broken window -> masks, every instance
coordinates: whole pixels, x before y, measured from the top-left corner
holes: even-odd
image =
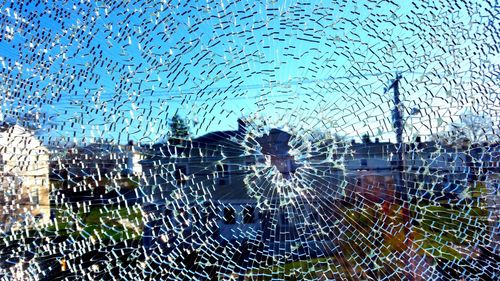
[[[452,280],[495,279],[498,270],[499,108],[498,4],[493,1],[307,1],[191,1],[21,1],[8,0],[0,6],[0,229],[0,275],[6,280],[110,280],[114,279],[135,280]]]

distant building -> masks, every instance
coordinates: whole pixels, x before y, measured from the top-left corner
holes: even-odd
[[[440,200],[445,200],[450,199],[454,200],[460,198],[466,187],[470,173],[469,162],[470,151],[464,149],[443,145],[433,142],[416,142],[405,146],[404,161],[404,174],[410,194],[414,194],[421,198]]]
[[[304,155],[291,155],[292,138],[296,147],[303,147],[299,139],[279,129],[270,129],[267,133],[257,136],[247,131],[244,123],[240,121],[238,130],[213,132],[191,140],[180,140],[154,145],[148,153],[150,157],[142,161],[143,174],[141,185],[144,194],[143,207],[151,217],[151,225],[146,225],[144,237],[150,237],[147,243],[152,244],[159,233],[183,229],[183,233],[171,233],[170,237],[177,235],[193,238],[190,234],[196,228],[196,235],[210,235],[224,241],[271,238],[275,241],[285,241],[299,240],[299,233],[317,235],[324,225],[332,223],[339,216],[331,205],[362,197],[367,204],[377,204],[385,202],[395,202],[396,192],[396,177],[403,168],[403,181],[411,195],[432,197],[439,193],[446,193],[440,198],[455,198],[462,188],[455,183],[461,180],[466,169],[465,152],[446,147],[441,147],[433,143],[417,143],[405,146],[404,160],[402,164],[396,161],[397,148],[395,144],[377,142],[353,143],[335,142],[331,140],[317,141]],[[296,203],[292,207],[282,204],[285,194],[278,192],[278,188],[290,188],[289,193],[296,197],[289,199]],[[284,245],[276,244],[276,249],[292,249],[292,244]],[[322,232],[322,240],[328,240],[328,233]],[[306,175],[298,178],[293,176],[296,172]],[[292,185],[286,186],[287,179],[294,180]]]
[[[141,163],[139,162],[144,159],[144,156],[143,151],[141,147],[133,144],[132,142],[131,144],[130,144],[126,146],[122,146],[122,152],[120,152],[125,154],[126,162],[124,171],[129,174],[136,176],[140,176],[143,172]]]
[[[358,189],[363,186],[371,186],[363,183],[363,179],[367,177],[368,182],[373,180],[370,176],[386,177],[383,181],[395,181],[401,169],[402,181],[410,195],[420,198],[434,199],[438,200],[457,199],[466,188],[468,175],[471,175],[469,158],[471,151],[443,145],[437,143],[416,141],[416,142],[404,145],[403,161],[399,164],[396,157],[397,153],[396,144],[386,142],[364,143],[352,143],[344,157],[344,163],[346,168],[347,178],[350,178]]]
[[[1,179],[0,196],[0,204],[2,207],[0,210],[0,227],[5,231],[26,226],[31,226],[37,223],[46,223],[50,221],[49,178],[49,153],[47,149],[29,130],[17,125],[8,125],[4,124],[0,126],[0,175]]]
[[[143,208],[150,219],[144,230],[145,244],[152,246],[161,235],[171,237],[179,236],[188,237],[193,244],[204,242],[204,235],[222,241],[236,241],[273,238],[276,242],[275,249],[280,249],[280,242],[298,238],[301,232],[320,232],[319,222],[324,225],[329,218],[328,208],[325,204],[327,197],[340,198],[338,175],[344,173],[338,168],[334,168],[321,164],[325,159],[325,153],[316,151],[310,155],[310,162],[316,163],[317,173],[308,175],[309,185],[313,186],[319,196],[315,198],[306,192],[295,196],[304,196],[301,205],[294,208],[280,206],[280,198],[273,176],[283,182],[289,181],[301,166],[290,153],[291,134],[279,129],[272,129],[258,137],[246,132],[245,124],[240,120],[238,130],[213,132],[192,140],[173,141],[153,146],[148,153],[150,157],[140,162],[143,168],[143,175],[141,186],[144,193]],[[323,179],[324,174],[330,174],[328,180]],[[268,204],[271,208],[263,206],[264,201]],[[260,175],[261,172],[268,173],[268,176]],[[285,247],[291,249],[289,242]],[[261,190],[258,186],[268,187]]]
[[[84,200],[90,201],[97,200],[97,201],[104,200],[109,203],[108,199],[112,199],[114,203],[119,203],[126,200],[132,202],[136,199],[134,188],[138,186],[139,179],[142,174],[142,167],[139,162],[144,156],[142,147],[131,143],[127,145],[119,145],[103,142],[70,148],[60,151],[56,154],[52,155],[50,166],[50,175],[51,183],[55,185],[54,191],[57,199],[62,200],[66,203],[74,203]],[[58,204],[64,203],[59,200]],[[109,190],[114,190],[114,192],[109,192]],[[126,197],[119,197],[122,195]]]
[[[62,151],[58,155],[54,155],[51,163],[54,179],[57,179],[57,174],[63,172],[68,173],[70,177],[74,178],[87,177],[96,177],[101,178],[108,174],[116,174],[140,176],[142,172],[142,168],[139,162],[143,159],[142,147],[133,144],[125,145],[118,145],[102,142],[100,143],[93,143],[83,146],[79,146]]]
[[[165,229],[155,231],[166,232],[176,229],[186,231],[207,226],[209,220],[216,224],[206,230],[207,234],[213,237],[227,237],[230,241],[230,233],[233,226],[240,225],[245,229],[249,227],[257,227],[258,222],[256,218],[255,201],[250,197],[245,189],[244,178],[248,171],[246,167],[253,165],[258,160],[251,156],[245,156],[244,149],[240,144],[244,136],[244,127],[240,126],[239,130],[210,133],[193,140],[175,140],[162,144],[154,145],[148,153],[150,157],[140,162],[143,170],[141,185],[144,195],[144,208],[152,217],[164,219],[163,221],[151,222],[145,229],[145,236],[154,239],[159,237],[158,233],[153,233],[154,225],[159,223],[163,228],[170,226],[171,230]],[[198,224],[204,221],[207,225],[183,225],[188,221],[193,221],[194,216],[200,216],[196,220]],[[244,222],[239,215],[247,205],[253,207],[246,210],[247,218]],[[240,231],[237,235],[245,235],[246,231]]]

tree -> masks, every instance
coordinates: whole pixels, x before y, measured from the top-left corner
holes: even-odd
[[[169,137],[175,139],[185,139],[189,137],[190,135],[190,130],[188,124],[185,119],[181,118],[178,114],[175,114],[172,118],[170,124],[170,126]]]
[[[372,140],[371,140],[369,135],[366,132],[363,136],[362,134],[362,141],[365,145],[366,144],[372,143]]]
[[[484,114],[473,113],[469,111],[464,111],[460,116],[461,123],[455,124],[450,125],[453,129],[454,134],[457,138],[467,140],[473,143],[476,143],[490,140],[493,134],[493,127],[492,122],[490,117]]]
[[[449,130],[441,134],[436,136],[436,139],[449,145],[460,146],[466,146],[477,143],[494,141],[496,136],[492,119],[487,115],[483,113],[478,113],[470,108],[465,108],[459,115],[460,121],[449,124]]]

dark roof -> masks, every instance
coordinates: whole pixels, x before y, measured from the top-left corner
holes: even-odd
[[[386,142],[383,142],[379,143],[357,143],[351,146],[351,147],[355,152],[356,154],[365,156],[374,155],[383,155],[388,154],[392,152],[395,153],[397,149],[397,145],[392,143]]]
[[[224,154],[229,154],[238,155],[243,153],[243,150],[241,146],[241,142],[243,139],[245,134],[244,130],[238,130],[219,131],[208,133],[195,139],[172,139],[165,143],[159,143],[152,146],[150,151],[145,154],[150,154],[148,159],[142,160],[140,163],[146,164],[152,161],[175,155],[175,154],[180,155],[196,156],[200,152],[208,156],[220,156],[221,151],[216,149],[215,147],[224,147]]]
[[[203,143],[216,143],[221,142],[230,141],[231,138],[243,138],[244,134],[241,132],[237,130],[230,130],[226,131],[219,131],[208,133],[193,140],[194,142]]]
[[[13,124],[2,121],[1,123],[0,121],[0,132],[4,132],[8,130],[9,128],[13,127]]]

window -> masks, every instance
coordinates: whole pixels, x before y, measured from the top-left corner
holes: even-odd
[[[31,200],[32,204],[37,205],[39,204],[39,189],[36,187],[32,187],[34,188],[31,188],[30,192]]]
[[[230,207],[225,207],[224,210],[224,223],[227,224],[235,224],[236,222],[236,214],[234,208]]]
[[[244,170],[249,171],[251,171],[253,167],[255,164],[256,163],[252,161],[248,161],[245,163]]]
[[[251,206],[246,206],[243,211],[243,220],[244,224],[251,224],[255,222],[255,218],[254,214],[255,212],[255,208]]]
[[[213,206],[208,202],[204,202],[203,205],[203,216],[202,220],[206,223],[216,218],[217,216]]]
[[[172,229],[170,228],[174,228],[173,220],[171,219],[172,217],[173,211],[170,209],[165,209],[163,215],[163,222],[166,227]]]
[[[222,186],[230,183],[229,168],[230,167],[226,164],[218,164],[216,165],[217,179],[217,184]]]
[[[39,223],[41,222],[43,218],[43,214],[36,214],[34,217],[34,221],[35,223]]]
[[[188,227],[189,225],[189,215],[184,208],[182,208],[177,210],[176,211],[176,219],[179,224],[183,227]]]
[[[367,159],[361,159],[361,166],[366,167],[367,165]]]
[[[184,165],[176,165],[175,167],[174,176],[177,184],[181,184],[185,183],[186,179],[187,171],[187,167]]]

